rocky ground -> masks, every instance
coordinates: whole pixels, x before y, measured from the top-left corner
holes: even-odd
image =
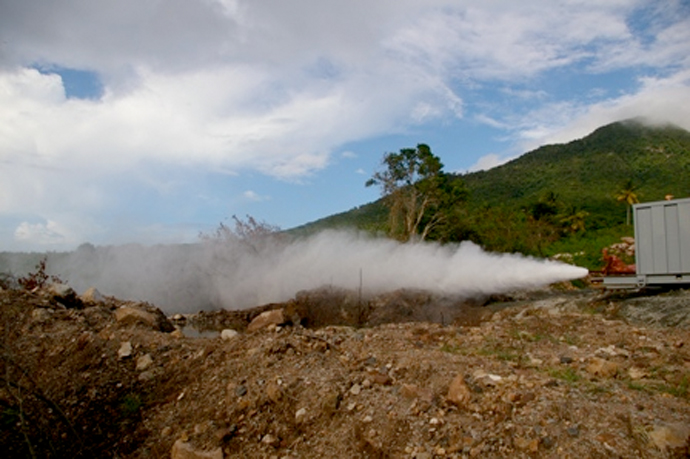
[[[594,289],[568,290],[561,287],[470,302],[439,297],[425,292],[394,292],[372,298],[330,288],[302,294],[290,302],[246,311],[206,313],[190,317],[167,318],[153,306],[105,298],[92,291],[80,299],[66,289],[5,289],[0,292],[0,331],[2,342],[0,366],[0,445],[5,457],[133,457],[213,458],[252,457],[280,458],[367,457],[424,458],[443,457],[687,457],[690,446],[690,292],[681,290],[650,295],[618,295]],[[192,326],[217,330],[200,338],[186,336]]]

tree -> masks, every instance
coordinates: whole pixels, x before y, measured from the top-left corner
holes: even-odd
[[[560,221],[564,226],[565,232],[573,232],[571,233],[583,232],[586,230],[585,221],[589,214],[588,212],[577,208],[576,206],[572,206],[567,213],[566,213],[561,217]]]
[[[442,172],[443,166],[439,158],[432,153],[429,145],[419,144],[416,149],[401,149],[399,153],[385,153],[382,162],[383,170],[377,172],[366,182],[366,186],[376,185],[380,187],[385,203],[389,208],[389,228],[390,234],[403,240],[424,240],[432,229],[446,221],[452,208],[465,197],[466,191],[461,181]]]
[[[618,193],[616,197],[617,201],[626,203],[626,223],[629,227],[630,224],[632,204],[639,203],[638,195],[636,193],[638,187],[634,185],[633,180],[628,180],[622,189]]]

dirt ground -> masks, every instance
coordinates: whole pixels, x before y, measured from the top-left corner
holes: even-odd
[[[472,301],[439,297],[427,292],[398,291],[363,299],[358,293],[326,288],[298,295],[293,301],[245,311],[206,313],[190,317],[165,318],[154,306],[105,298],[69,302],[45,288],[33,292],[9,288],[0,292],[0,332],[3,345],[0,366],[0,445],[5,457],[240,458],[253,457],[279,458],[586,457],[687,457],[690,450],[690,292],[681,290],[650,295],[618,295],[594,289],[570,290],[561,287]],[[263,311],[282,308],[284,320],[247,333],[247,324]],[[235,336],[188,337],[179,328],[182,324],[199,329],[235,329]]]

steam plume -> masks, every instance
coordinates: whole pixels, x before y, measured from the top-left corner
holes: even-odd
[[[404,288],[424,289],[444,294],[471,297],[537,287],[555,282],[585,277],[587,269],[553,261],[536,259],[516,254],[487,253],[471,242],[449,245],[430,243],[402,244],[392,240],[372,237],[360,233],[327,231],[313,236],[288,243],[275,243],[268,240],[252,245],[242,241],[209,242],[182,246],[130,246],[81,249],[51,267],[79,291],[94,285],[105,294],[126,298],[151,301],[167,312],[190,312],[217,307],[239,309],[272,302],[286,301],[302,290],[316,288],[326,284],[376,293]]]

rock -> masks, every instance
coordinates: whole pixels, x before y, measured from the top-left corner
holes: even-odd
[[[657,425],[654,430],[648,435],[656,447],[663,451],[669,449],[682,448],[690,446],[690,425],[681,424]]]
[[[276,437],[270,434],[266,434],[261,440],[261,444],[262,443],[272,446],[276,446],[278,445],[280,440]]]
[[[198,450],[188,443],[178,439],[174,444],[171,453],[171,459],[223,459],[223,452],[220,447],[209,451]]]
[[[57,297],[61,297],[62,298],[70,296],[76,296],[75,292],[69,285],[60,283],[54,283],[49,286],[48,291],[53,295]]]
[[[283,309],[273,309],[275,310],[266,311],[262,313],[257,316],[251,321],[247,327],[247,331],[250,332],[258,330],[269,326],[270,325],[278,325],[282,324],[286,322],[284,314]]]
[[[184,315],[177,313],[178,314],[174,314],[171,318],[172,321],[182,323],[186,322],[187,319],[186,318]]]
[[[181,329],[177,328],[169,334],[171,335],[171,336],[178,339],[185,338],[184,332]]]
[[[463,374],[458,374],[452,381],[449,387],[448,392],[446,396],[447,401],[456,405],[460,407],[464,407],[471,399],[471,393],[470,389],[465,382]]]
[[[637,380],[645,378],[649,376],[648,372],[638,367],[631,367],[628,371],[628,373],[629,377],[633,380]]]
[[[150,354],[145,354],[137,359],[136,366],[136,370],[139,371],[143,371],[147,369],[151,366],[153,362],[152,358]]]
[[[141,372],[138,377],[138,380],[144,382],[151,380],[155,378],[155,376],[154,372],[146,370]]]
[[[230,340],[234,338],[240,334],[236,331],[232,329],[225,329],[221,332],[220,336],[222,340]]]
[[[131,342],[127,341],[122,343],[118,351],[118,357],[121,359],[127,358],[131,356],[132,352],[132,347]]]
[[[91,287],[84,292],[80,297],[81,301],[88,304],[97,304],[104,301],[105,297],[94,287]]]
[[[563,364],[569,364],[573,362],[573,358],[569,356],[560,356],[559,361]]]
[[[590,374],[608,378],[609,377],[613,377],[617,374],[619,370],[619,366],[617,363],[606,360],[600,358],[594,357],[586,367],[586,371]]]
[[[425,388],[421,388],[416,385],[412,384],[403,384],[400,389],[400,393],[403,397],[411,399],[419,399],[423,401],[431,403],[434,397],[433,392],[429,389]]]
[[[283,392],[281,386],[271,380],[266,386],[265,392],[269,399],[276,403],[282,398]]]
[[[295,420],[298,424],[299,423],[303,422],[306,416],[306,409],[304,408],[300,408],[295,414]]]
[[[485,387],[495,387],[501,382],[503,378],[501,376],[487,373],[483,370],[479,369],[474,372],[472,376],[475,382]]]
[[[47,291],[53,301],[61,304],[67,308],[71,308],[82,309],[84,305],[81,300],[77,297],[76,292],[68,285],[60,283],[54,283],[49,286]]]
[[[361,387],[359,384],[355,384],[350,388],[349,392],[353,395],[359,395],[361,391]]]
[[[172,332],[175,328],[172,324],[159,309],[148,307],[146,311],[145,306],[122,306],[115,311],[115,319],[120,325],[127,326],[142,325],[158,331],[168,332]]]
[[[156,324],[156,319],[154,315],[146,311],[137,308],[126,306],[118,308],[115,312],[115,317],[117,322],[123,325],[144,325],[153,328]]]

